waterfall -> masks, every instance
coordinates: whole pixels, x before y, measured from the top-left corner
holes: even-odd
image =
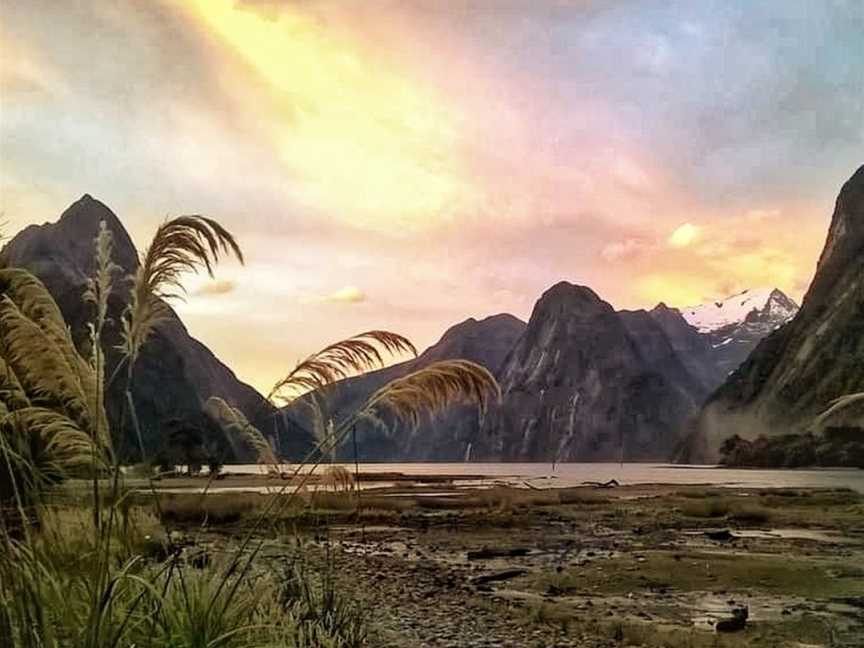
[[[470,462],[470,459],[472,447],[472,442],[469,441],[467,445],[465,454],[464,458],[464,462],[466,463]]]

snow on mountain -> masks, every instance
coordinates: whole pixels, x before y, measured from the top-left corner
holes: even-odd
[[[730,326],[755,321],[771,325],[773,329],[792,318],[798,310],[798,305],[778,289],[765,288],[753,290],[747,290],[722,300],[682,309],[681,313],[687,322],[702,333],[711,333]]]

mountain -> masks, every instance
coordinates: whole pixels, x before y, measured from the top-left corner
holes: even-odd
[[[470,318],[448,329],[439,341],[414,359],[363,375],[340,381],[319,395],[323,397],[330,414],[337,422],[359,409],[372,393],[387,383],[438,361],[453,359],[467,359],[482,365],[495,374],[525,328],[525,323],[510,314],[500,314],[480,320]],[[476,407],[458,407],[433,421],[424,423],[415,431],[394,421],[389,421],[391,428],[387,433],[366,423],[358,423],[357,436],[360,459],[364,461],[406,460],[427,461],[464,459],[473,440],[477,436],[480,424]],[[308,399],[302,399],[287,409],[293,419],[300,421],[307,427],[311,427]],[[339,452],[345,459],[354,459],[352,444],[347,444]]]
[[[707,336],[713,350],[714,361],[723,379],[740,366],[762,339],[794,317],[798,310],[798,305],[780,290],[776,289],[747,290],[722,300],[682,309],[681,313],[684,319],[700,333]]]
[[[678,457],[684,461],[716,461],[720,442],[736,433],[746,440],[762,435],[770,436],[803,430],[833,399],[845,394],[864,390],[864,218],[864,165],[843,186],[837,199],[825,246],[817,266],[816,274],[797,314],[786,324],[770,333],[756,348],[745,363],[715,393],[703,409],[693,432]]]
[[[650,315],[662,329],[682,363],[707,394],[715,389],[724,381],[727,374],[718,358],[718,352],[709,334],[701,333],[685,319],[679,310],[660,303],[650,311]]]
[[[483,454],[498,460],[537,461],[608,461],[622,459],[633,461],[664,460],[680,440],[678,432],[684,420],[697,409],[706,391],[685,367],[660,324],[646,311],[617,312],[587,287],[562,282],[547,290],[536,304],[527,327],[500,370],[503,398],[484,423]]]
[[[133,394],[146,452],[150,455],[161,445],[161,428],[182,419],[199,422],[203,420],[202,403],[212,396],[219,396],[242,411],[268,434],[277,433],[282,452],[288,456],[298,456],[310,444],[309,436],[278,417],[276,409],[251,387],[243,383],[202,344],[190,336],[180,319],[172,310],[169,318],[160,325],[145,346],[134,371]],[[138,268],[138,252],[118,217],[107,206],[86,194],[67,209],[56,223],[29,226],[7,243],[0,254],[0,263],[28,269],[43,282],[56,300],[80,349],[89,344],[87,326],[93,316],[92,307],[81,300],[88,278],[94,274],[94,240],[102,220],[113,234],[114,246],[113,259],[128,276]],[[110,302],[109,315],[112,321],[107,328],[105,347],[108,351],[108,376],[120,358],[115,349],[119,341],[118,325],[125,303],[116,293]],[[124,396],[122,381],[116,380],[109,391],[106,404],[113,429],[119,429]],[[130,456],[135,455],[131,424],[127,421],[128,438],[121,439],[121,453]]]

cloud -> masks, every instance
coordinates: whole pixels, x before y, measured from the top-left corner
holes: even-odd
[[[232,293],[237,287],[237,282],[232,280],[213,280],[204,284],[195,290],[193,294],[196,296],[218,296]]]
[[[667,240],[667,245],[646,252],[633,260],[628,266],[635,276],[634,293],[639,303],[663,301],[668,304],[683,307],[729,295],[745,289],[776,287],[798,300],[809,282],[821,240],[819,231],[824,225],[805,223],[802,217],[804,208],[790,208],[781,214],[770,210],[745,209],[739,215],[717,214],[710,217],[701,216],[699,227],[686,223],[676,228]]]
[[[653,249],[654,245],[647,241],[636,238],[630,238],[620,241],[611,243],[603,247],[600,253],[603,258],[610,263],[625,260],[631,259]]]
[[[701,228],[690,223],[684,223],[674,230],[668,239],[669,245],[674,248],[685,248],[690,246],[700,239],[701,235]]]
[[[358,303],[363,302],[367,299],[365,293],[355,286],[346,286],[325,297],[324,300],[335,303]]]

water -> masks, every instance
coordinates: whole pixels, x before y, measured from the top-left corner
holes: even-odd
[[[499,481],[519,486],[525,482],[537,487],[562,487],[577,486],[587,481],[603,482],[614,479],[623,485],[653,484],[706,485],[720,487],[769,488],[849,488],[864,494],[864,469],[736,469],[711,466],[691,466],[660,464],[624,463],[566,463],[553,466],[546,463],[364,463],[359,465],[360,473],[399,473],[415,477],[448,475],[464,484],[481,484]],[[265,473],[268,467],[257,465],[228,465],[223,468],[226,473]],[[355,464],[341,464],[353,473]],[[292,471],[295,467],[285,465],[283,471]]]

